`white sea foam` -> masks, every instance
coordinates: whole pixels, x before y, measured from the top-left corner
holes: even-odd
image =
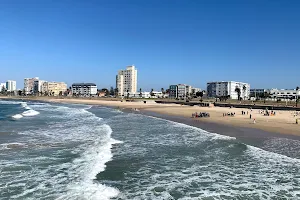
[[[34,116],[40,114],[38,111],[32,110],[26,110],[28,111],[24,111],[22,114],[22,115],[27,117],[30,116]]]
[[[0,144],[0,150],[7,149],[17,148],[21,148],[26,147],[26,144],[22,143],[14,142],[10,143],[4,143]]]
[[[13,115],[12,118],[17,119],[19,119],[23,117],[23,115],[19,114],[15,114],[17,115]]]
[[[103,124],[103,120],[92,113],[88,111],[89,107],[82,109],[82,107],[68,108],[67,106],[47,105],[34,105],[29,105],[38,112],[46,113],[41,118],[47,117],[51,121],[48,126],[20,132],[22,138],[30,147],[30,144],[61,143],[56,152],[49,157],[40,155],[39,157],[21,157],[17,163],[3,163],[3,166],[21,166],[20,163],[34,163],[33,170],[25,171],[20,174],[15,174],[13,179],[9,174],[2,173],[0,176],[3,180],[14,180],[10,183],[10,187],[16,187],[16,185],[22,185],[25,180],[27,186],[10,198],[24,198],[29,195],[36,199],[44,198],[49,199],[94,199],[107,200],[118,195],[119,191],[115,188],[104,185],[100,182],[95,180],[97,174],[105,170],[107,162],[111,160],[113,156],[111,151],[112,145],[123,142],[111,138],[112,130],[107,124]],[[56,154],[59,155],[65,153],[78,155],[73,161],[66,162],[64,157],[55,157]],[[35,168],[34,165],[41,164],[49,167],[46,168]],[[65,145],[71,146],[61,149],[59,148]],[[52,162],[59,163],[59,165],[51,165]],[[52,148],[49,144],[46,148]],[[30,182],[35,184],[30,186]]]

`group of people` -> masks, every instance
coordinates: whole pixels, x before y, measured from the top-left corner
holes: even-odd
[[[223,113],[223,117],[228,116],[235,116],[235,111],[234,113],[230,112],[232,113],[229,112],[227,113]]]
[[[200,113],[194,112],[196,113],[192,113],[192,118],[205,117],[210,117],[210,114],[206,112],[198,112]]]

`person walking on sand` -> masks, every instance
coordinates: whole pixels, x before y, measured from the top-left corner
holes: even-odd
[[[252,116],[250,113],[250,118],[251,120]]]
[[[256,121],[255,118],[254,118],[253,122],[255,125]]]

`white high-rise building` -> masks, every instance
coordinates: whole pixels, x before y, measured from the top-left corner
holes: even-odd
[[[219,82],[211,82],[207,83],[207,96],[210,97],[223,97],[228,96],[232,99],[238,99],[238,92],[236,92],[236,88],[239,88],[240,92],[240,97],[243,99],[248,99],[250,95],[250,84],[246,83],[231,81],[221,81]]]
[[[24,86],[25,94],[28,94],[33,93],[34,89],[34,81],[39,80],[39,77],[35,77],[33,78],[25,78],[24,81]]]
[[[137,70],[134,65],[126,67],[126,70],[119,70],[118,74],[116,77],[116,87],[118,90],[118,94],[121,96],[126,96],[128,92],[129,93],[136,93],[137,91]]]
[[[10,80],[9,79],[6,83],[6,88],[8,92],[16,91],[16,81]]]

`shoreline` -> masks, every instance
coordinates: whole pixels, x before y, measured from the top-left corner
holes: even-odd
[[[15,100],[37,101],[55,103],[64,103],[79,104],[98,105],[117,109],[119,108],[131,110],[135,108],[139,109],[138,113],[161,118],[194,126],[210,132],[221,132],[222,135],[226,135],[234,137],[245,138],[256,138],[271,137],[281,137],[299,140],[300,136],[300,126],[291,121],[295,119],[289,115],[288,111],[277,112],[277,116],[259,116],[258,110],[252,110],[252,116],[256,118],[257,123],[253,124],[248,115],[239,114],[242,109],[234,108],[209,107],[185,106],[170,104],[159,104],[149,100],[145,105],[143,102],[127,102],[103,100],[77,99],[68,99],[46,98],[44,97],[40,98],[36,97],[32,98],[0,98],[0,99]],[[197,112],[209,112],[212,117],[206,118],[191,118],[191,114],[196,111]],[[222,117],[222,113],[231,112],[236,112],[236,117]],[[258,132],[254,134],[250,132]],[[233,133],[230,132],[234,129]]]

